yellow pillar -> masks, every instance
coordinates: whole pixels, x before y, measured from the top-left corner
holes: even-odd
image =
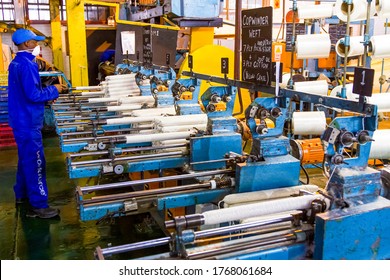
[[[63,72],[64,72],[64,66],[62,50],[62,44],[60,14],[59,9],[60,1],[58,0],[51,0],[53,1],[49,1],[50,5],[50,14],[51,24],[52,38],[51,42],[53,55],[53,65]]]
[[[4,66],[3,51],[1,51],[0,58],[0,72],[4,72],[5,71]],[[2,49],[2,35],[0,35],[0,46]]]
[[[69,47],[70,65],[71,80],[72,86],[85,86],[89,85],[88,76],[87,50],[86,45],[86,33],[85,29],[84,6],[84,0],[67,0],[66,3],[67,16],[68,38]]]
[[[212,27],[192,27],[191,30],[190,46],[189,53],[191,54],[196,50],[206,45],[213,45],[214,35],[214,28]]]

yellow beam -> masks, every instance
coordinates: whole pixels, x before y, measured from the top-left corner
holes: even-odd
[[[196,50],[206,45],[213,45],[214,35],[214,28],[212,27],[193,27],[191,28],[190,47],[190,54],[191,54]]]
[[[58,0],[51,0],[53,1],[49,1],[50,5],[50,10],[51,28],[52,34],[51,43],[53,55],[53,65],[57,68],[63,72],[64,72],[64,65],[62,49],[62,43],[60,13],[59,9],[60,1]]]
[[[85,27],[84,8],[84,0],[67,0],[66,3],[67,16],[68,38],[69,47],[70,65],[71,80],[72,86],[85,86],[89,85],[88,76],[88,65],[87,58],[86,37]]]
[[[2,51],[0,55],[0,72],[4,72],[5,71],[4,66],[3,51]],[[2,49],[2,37],[0,34],[0,46]]]

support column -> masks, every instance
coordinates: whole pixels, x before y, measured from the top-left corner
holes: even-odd
[[[85,25],[84,10],[84,0],[67,0],[66,3],[67,16],[68,38],[69,50],[70,62],[70,66],[71,80],[72,86],[89,86],[88,75],[88,65],[87,58],[86,37]]]
[[[190,44],[190,48],[189,53],[191,54],[197,49],[206,45],[211,45],[213,44],[214,36],[214,28],[212,27],[192,27],[191,30]]]
[[[64,66],[62,48],[62,36],[60,16],[60,12],[59,8],[60,2],[59,0],[51,0],[53,1],[49,1],[50,5],[50,9],[51,29],[52,37],[51,41],[53,56],[53,65],[57,68],[63,72],[64,72]]]

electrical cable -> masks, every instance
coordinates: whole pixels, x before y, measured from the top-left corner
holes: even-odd
[[[310,181],[309,175],[307,171],[304,167],[302,163],[301,162],[300,166],[304,173],[305,173],[306,179],[306,183],[307,185],[311,182]]]

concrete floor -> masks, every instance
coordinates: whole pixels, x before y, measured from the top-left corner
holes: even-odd
[[[65,157],[60,150],[57,136],[44,137],[45,152],[47,163],[47,178],[49,189],[49,199],[50,205],[61,210],[60,219],[45,220],[25,217],[26,206],[15,208],[13,188],[17,166],[17,148],[9,148],[5,150],[0,150],[0,253],[0,259],[5,260],[19,259],[26,260],[42,259],[47,260],[51,259],[58,260],[85,260],[94,259],[94,252],[97,246],[106,247],[110,244],[117,245],[160,237],[162,233],[156,228],[153,232],[140,230],[140,225],[142,225],[143,217],[127,217],[116,219],[97,225],[95,221],[87,222],[79,221],[79,215],[74,193],[77,182],[72,182],[68,177],[65,164]],[[142,252],[132,255],[121,255],[120,258],[131,258],[141,256]]]
[[[45,220],[25,217],[26,206],[15,208],[13,186],[17,168],[17,148],[10,148],[6,150],[0,150],[0,180],[1,184],[0,193],[0,259],[20,259],[29,260],[40,259],[47,260],[51,259],[58,260],[85,260],[94,259],[94,252],[97,246],[105,248],[110,244],[114,246],[161,237],[163,234],[156,226],[147,230],[143,229],[144,216],[132,216],[119,218],[97,225],[95,221],[80,222],[74,191],[77,184],[85,184],[85,182],[75,181],[68,179],[65,162],[65,156],[60,150],[57,135],[52,135],[44,138],[45,154],[47,162],[47,178],[49,189],[49,202],[51,206],[59,208],[61,212],[59,219]],[[326,181],[319,170],[309,169],[309,173],[313,176],[310,183],[324,186]],[[143,251],[130,254],[113,256],[114,259],[129,259],[143,256]],[[168,250],[168,248],[156,248],[152,253],[159,253]],[[302,181],[306,181],[306,177],[302,176]]]
[[[17,166],[17,148],[9,148],[0,152],[0,259],[20,259],[31,260],[35,259],[76,260],[85,260],[94,259],[94,252],[97,246],[105,248],[110,244],[114,246],[161,237],[162,233],[157,227],[147,230],[143,230],[144,216],[132,216],[115,219],[97,225],[95,221],[85,222],[80,221],[74,192],[77,184],[84,185],[85,182],[69,180],[66,172],[65,157],[59,147],[58,136],[53,135],[44,137],[45,152],[47,163],[47,177],[49,188],[49,200],[51,206],[59,208],[61,212],[60,219],[54,220],[44,220],[25,217],[26,207],[15,208],[13,188]],[[320,169],[307,169],[311,177],[310,183],[323,187],[327,183]],[[143,256],[144,252],[140,251],[133,254],[115,256],[114,259],[129,259]],[[380,122],[380,128],[390,128],[390,121]],[[167,248],[158,248],[152,253],[159,253],[167,250]],[[302,173],[301,180],[306,183],[305,177]]]

